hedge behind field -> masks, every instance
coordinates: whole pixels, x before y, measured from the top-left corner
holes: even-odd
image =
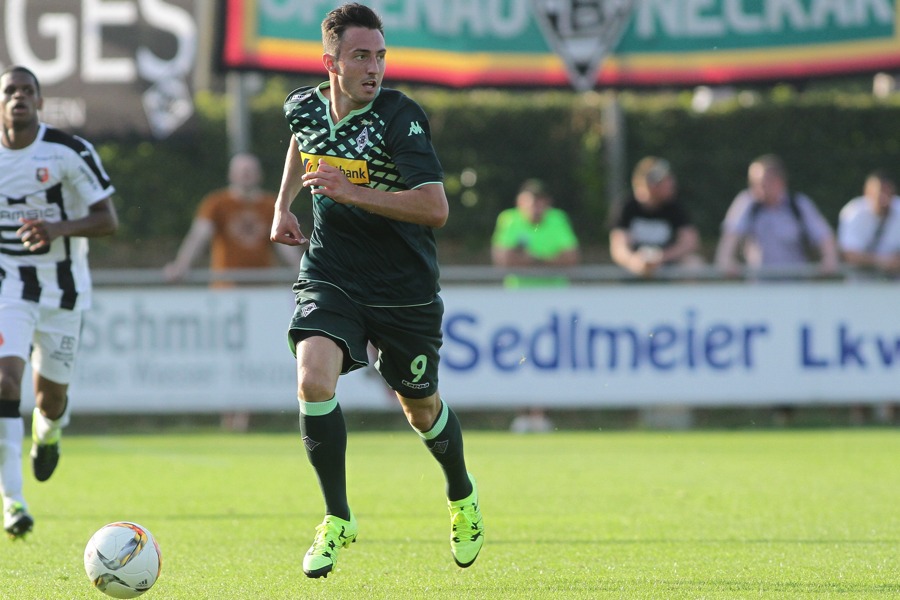
[[[900,100],[878,101],[866,93],[820,92],[799,94],[783,86],[764,93],[743,94],[702,114],[691,111],[686,94],[618,95],[625,122],[625,163],[627,170],[643,156],[651,154],[669,158],[678,177],[683,200],[697,222],[707,250],[714,246],[727,205],[744,184],[748,162],[758,155],[773,152],[782,156],[789,169],[792,187],[810,195],[834,225],[842,205],[860,192],[864,175],[878,166],[900,176]],[[610,94],[554,92],[453,91],[408,89],[429,114],[434,142],[444,167],[452,214],[448,225],[438,233],[448,261],[480,263],[488,262],[488,243],[497,213],[511,205],[519,182],[528,177],[543,177],[556,193],[557,204],[568,211],[591,260],[604,260],[609,210],[615,199],[607,197],[611,175],[607,167],[603,109],[612,98]],[[116,185],[122,232],[115,240],[94,242],[94,266],[159,266],[170,260],[203,193],[224,185],[229,151],[226,122],[227,98],[208,94],[197,97],[198,120],[192,133],[157,142],[142,140],[118,140],[96,144]],[[289,135],[280,108],[292,85],[275,77],[252,102],[252,150],[261,156],[269,189],[278,188]],[[308,198],[302,195],[294,204],[295,212],[308,223]]]

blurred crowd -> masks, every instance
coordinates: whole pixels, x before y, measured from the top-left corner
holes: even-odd
[[[609,232],[609,253],[614,264],[635,277],[651,278],[665,271],[674,271],[688,278],[711,272],[722,277],[795,275],[809,268],[816,275],[831,277],[846,275],[853,278],[897,278],[900,274],[900,202],[893,177],[886,170],[874,169],[863,180],[860,195],[847,201],[839,213],[836,233],[811,196],[791,187],[788,170],[778,155],[767,154],[754,159],[748,166],[746,187],[737,193],[724,216],[714,254],[708,261],[703,254],[700,236],[690,214],[690,199],[679,196],[678,179],[667,159],[651,156],[640,159],[633,168],[629,193],[616,204]],[[554,195],[540,180],[528,179],[522,184],[513,206],[499,214],[491,241],[492,264],[517,273],[506,278],[507,285],[565,285],[564,268],[580,263],[579,243],[566,212],[554,206]],[[540,267],[541,277],[523,277],[530,267]]]

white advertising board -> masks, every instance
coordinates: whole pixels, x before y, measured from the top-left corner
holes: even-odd
[[[886,283],[658,284],[575,286],[565,289],[507,290],[492,287],[452,286],[444,288],[445,315],[440,388],[452,405],[473,409],[540,405],[560,407],[625,407],[673,404],[703,406],[880,401],[900,399],[900,288],[887,282]],[[72,386],[73,405],[81,412],[126,412],[141,413],[210,412],[234,409],[296,411],[295,365],[287,343],[286,327],[293,311],[293,295],[284,288],[239,288],[217,291],[193,287],[157,288],[97,288],[94,307],[86,316],[77,377]],[[395,403],[371,368],[342,378],[337,392],[344,408],[395,409]]]

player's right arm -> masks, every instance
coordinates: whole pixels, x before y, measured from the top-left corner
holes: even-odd
[[[298,220],[289,208],[302,187],[303,183],[301,178],[305,171],[298,148],[296,138],[292,136],[290,140],[285,161],[281,184],[275,204],[275,212],[270,237],[272,242],[294,246],[305,244],[308,240],[300,229]]]

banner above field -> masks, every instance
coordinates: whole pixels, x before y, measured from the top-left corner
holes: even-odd
[[[895,0],[370,0],[366,3],[383,17],[389,51],[388,80],[462,87],[572,86],[581,90],[602,86],[639,86],[719,84],[774,81],[900,69],[900,38]],[[343,2],[324,0],[225,0],[222,6],[221,66],[226,69],[244,69],[323,75],[320,24],[326,12]]]
[[[138,134],[163,139],[189,126],[194,113],[193,94],[190,85],[196,66],[199,42],[198,0],[119,0],[115,2],[92,0],[2,0],[0,4],[0,68],[16,63],[30,68],[39,78],[44,98],[43,119],[55,126],[91,137]]]

